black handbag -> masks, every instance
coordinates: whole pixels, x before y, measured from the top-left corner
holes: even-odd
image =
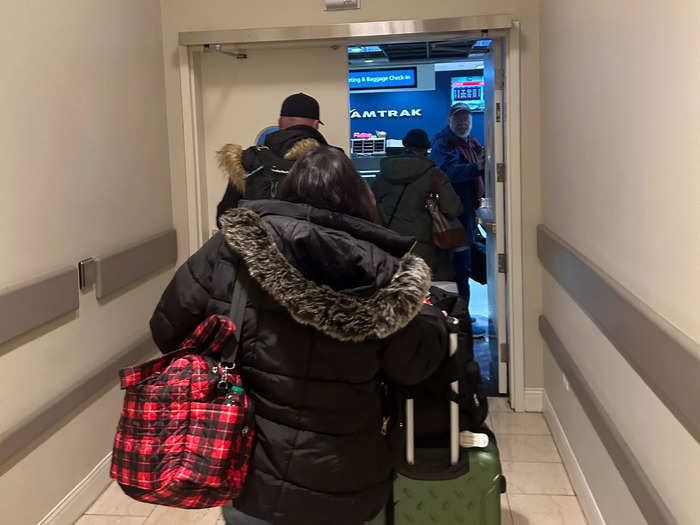
[[[477,229],[477,231],[471,246],[471,265],[470,278],[483,285],[487,284],[486,240]]]

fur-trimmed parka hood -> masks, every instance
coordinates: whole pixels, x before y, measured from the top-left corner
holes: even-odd
[[[295,161],[309,151],[327,143],[322,134],[312,127],[301,125],[297,125],[270,134],[265,137],[265,143],[263,147],[269,149],[280,158],[289,161]],[[258,167],[256,151],[259,147],[252,147],[245,150],[238,144],[225,144],[217,153],[217,159],[220,167],[226,174],[231,184],[244,194],[245,189],[245,178]]]
[[[346,341],[361,341],[373,338],[385,338],[407,325],[422,308],[431,283],[431,273],[424,261],[408,252],[413,243],[411,239],[366,221],[345,215],[282,201],[242,201],[242,207],[230,210],[221,217],[223,235],[228,245],[245,263],[252,278],[299,323],[311,326],[336,339]]]

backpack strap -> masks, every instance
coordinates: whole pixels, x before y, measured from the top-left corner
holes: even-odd
[[[233,322],[235,327],[233,334],[232,343],[226,348],[222,354],[222,362],[235,363],[241,339],[243,323],[248,294],[247,289],[250,278],[247,267],[240,259],[233,272],[234,285],[229,316]]]
[[[256,147],[257,161],[261,165],[266,169],[274,173],[286,175],[296,161],[283,158],[278,155],[266,146]]]
[[[257,166],[247,176],[245,199],[251,200],[276,198],[279,187],[293,165],[294,161],[279,156],[267,147],[264,146],[251,148],[251,158],[250,167]]]

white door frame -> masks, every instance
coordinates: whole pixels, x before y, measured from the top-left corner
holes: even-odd
[[[505,37],[506,53],[505,73],[506,79],[505,107],[506,175],[505,187],[507,276],[507,319],[510,345],[509,368],[510,405],[517,411],[525,410],[523,275],[520,131],[520,22],[507,15],[484,16],[437,19],[386,21],[260,29],[241,29],[222,31],[183,32],[179,36],[179,60],[183,124],[188,224],[188,249],[193,254],[209,236],[202,215],[202,202],[205,179],[201,153],[203,128],[199,81],[199,54],[207,43],[240,46],[316,45],[320,44],[339,45],[376,40],[410,40],[434,38],[454,38],[469,32],[488,30],[488,37]]]
[[[505,193],[507,273],[507,317],[510,346],[509,366],[511,406],[517,411],[526,411],[525,396],[524,357],[524,321],[523,276],[522,226],[523,222],[521,176],[520,65],[520,22],[514,20],[506,38],[507,51],[505,68],[506,84],[505,116],[506,178],[504,186]]]

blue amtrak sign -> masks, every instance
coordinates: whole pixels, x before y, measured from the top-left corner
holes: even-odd
[[[366,110],[350,109],[350,119],[365,119],[388,118],[422,117],[422,108],[411,108],[409,109],[388,109]]]

